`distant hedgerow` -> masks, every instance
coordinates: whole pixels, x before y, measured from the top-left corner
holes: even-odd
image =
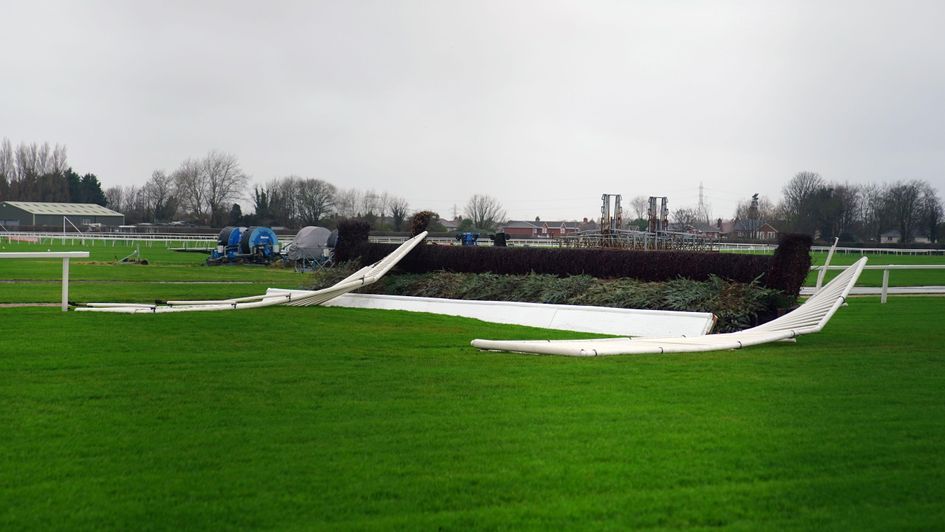
[[[494,247],[431,245],[418,246],[398,264],[398,270],[410,273],[424,273],[438,271],[457,273],[487,273],[507,275],[544,274],[564,277],[582,275],[605,279],[631,278],[642,281],[663,282],[681,278],[704,281],[713,276],[741,283],[757,282],[766,287],[780,290],[795,298],[810,266],[810,237],[787,235],[781,239],[782,245],[774,256],[730,253],[678,251],[652,251],[609,249],[555,249],[532,247]],[[396,248],[394,244],[372,244],[367,242],[337,250],[339,260],[360,260],[364,264],[377,262]]]

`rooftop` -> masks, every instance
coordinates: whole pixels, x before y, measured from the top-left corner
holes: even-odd
[[[77,203],[28,202],[18,201],[7,201],[2,204],[18,208],[31,214],[42,215],[89,216],[123,216],[122,214],[97,204]]]

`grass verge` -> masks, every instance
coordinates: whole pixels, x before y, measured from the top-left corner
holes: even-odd
[[[890,529],[940,527],[945,520],[945,395],[945,357],[937,318],[945,311],[945,298],[898,298],[881,307],[876,298],[857,298],[839,312],[823,333],[780,344],[719,353],[578,359],[481,353],[467,346],[471,338],[538,338],[582,336],[436,316],[336,308],[276,308],[237,312],[131,316],[61,313],[54,309],[0,309],[0,427],[0,529],[435,528],[673,528],[678,527]]]

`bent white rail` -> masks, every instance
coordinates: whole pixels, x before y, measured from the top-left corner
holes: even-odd
[[[166,305],[125,303],[90,303],[74,310],[79,311],[110,312],[117,313],[155,313],[239,310],[280,305],[318,305],[343,294],[375,282],[390,270],[407,254],[426,237],[427,233],[423,232],[405,242],[389,255],[377,263],[365,267],[332,286],[321,290],[291,290],[269,289],[266,294],[221,300],[193,301],[168,301]]]
[[[0,259],[49,259],[58,258],[62,259],[62,282],[61,307],[62,311],[68,311],[69,273],[69,260],[72,258],[89,258],[89,251],[73,251],[71,252],[0,252]]]
[[[773,321],[739,332],[683,338],[619,338],[588,340],[514,341],[474,340],[470,343],[475,347],[485,350],[518,352],[532,354],[546,354],[572,356],[596,356],[630,354],[652,354],[698,352],[734,349],[793,338],[797,336],[819,332],[843,303],[862,271],[867,259],[864,257],[828,283],[816,294],[795,310]]]

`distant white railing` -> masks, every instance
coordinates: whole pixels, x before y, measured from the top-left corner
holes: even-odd
[[[164,244],[167,248],[174,244],[178,244],[182,247],[202,245],[213,246],[218,238],[218,234],[185,234],[163,233],[73,233],[51,232],[22,232],[9,231],[0,233],[0,242],[19,242],[52,243],[57,241],[64,246],[68,242],[73,245],[93,245],[97,243],[114,246],[119,244],[144,243],[149,247],[155,243]]]
[[[881,297],[881,303],[885,304],[889,294],[900,295],[945,295],[945,286],[889,287],[890,270],[945,270],[945,264],[927,264],[923,265],[866,265],[863,269],[872,270],[883,270],[882,286],[878,289],[874,287],[855,287],[851,293],[855,295],[874,295],[878,293]],[[812,266],[811,271],[842,270],[848,266]],[[819,287],[819,281],[817,287],[802,289],[802,295],[809,295],[815,292]]]
[[[847,254],[855,254],[864,255],[868,254],[909,255],[945,255],[945,249],[923,249],[893,248],[866,248],[844,247],[837,247],[834,253]],[[812,246],[811,250],[817,252],[828,252],[831,246]]]
[[[69,262],[70,258],[89,258],[89,251],[73,251],[71,252],[0,252],[0,259],[45,259],[58,258],[62,259],[62,293],[61,308],[64,312],[68,310],[69,270]]]
[[[154,243],[162,243],[169,247],[173,244],[178,244],[182,247],[195,246],[214,246],[218,237],[218,233],[79,233],[4,231],[0,233],[0,241],[31,241],[40,243],[58,240],[64,245],[66,240],[72,243],[95,245],[98,241],[114,246],[122,241],[126,244],[146,242],[149,247]],[[837,247],[835,252],[841,254],[934,255],[945,255],[945,249],[860,248],[850,247]],[[771,253],[777,248],[777,244],[717,242],[712,245],[714,251],[732,251],[754,253]],[[562,242],[553,238],[531,238],[527,239],[510,239],[506,241],[510,246],[521,247],[559,247]],[[369,238],[371,242],[399,244],[407,240],[407,236],[373,236]],[[462,245],[459,241],[452,237],[429,237],[426,241],[441,245]],[[491,246],[492,242],[484,235],[476,244],[480,246]],[[811,246],[813,252],[828,252],[830,246]],[[290,236],[280,236],[280,241],[292,240]]]

